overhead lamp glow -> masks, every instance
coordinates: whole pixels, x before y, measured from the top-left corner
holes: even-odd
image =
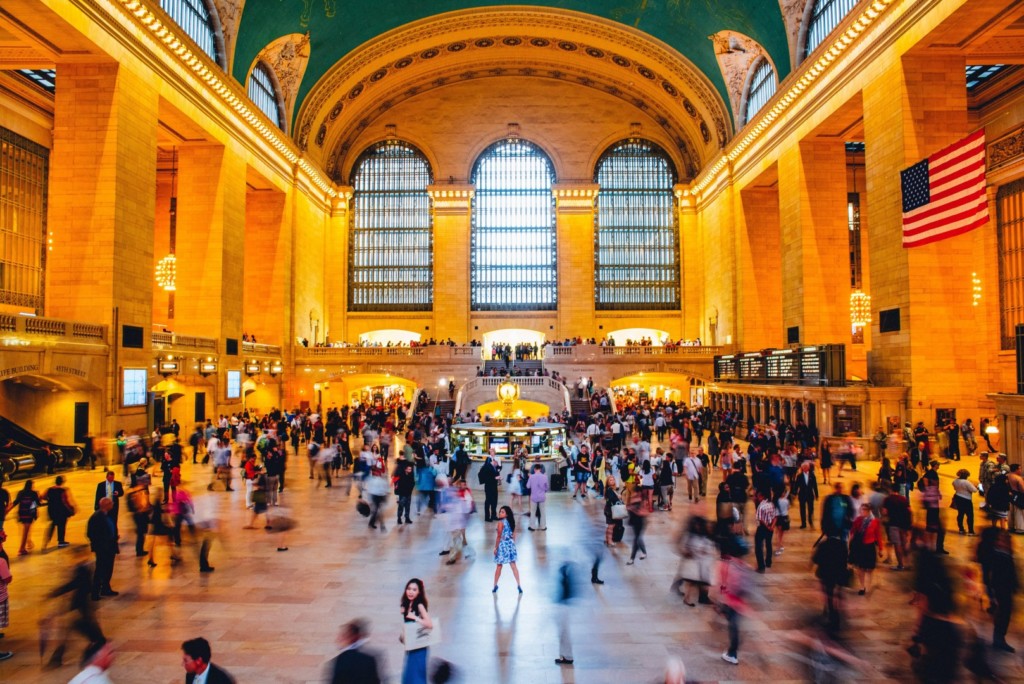
[[[157,284],[165,291],[176,291],[176,255],[170,254],[161,259],[156,265],[155,276]]]

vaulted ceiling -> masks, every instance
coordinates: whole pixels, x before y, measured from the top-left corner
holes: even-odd
[[[645,33],[678,52],[705,76],[728,106],[729,98],[710,36],[724,30],[742,33],[758,42],[770,54],[781,80],[791,71],[790,54],[782,11],[778,0],[573,0],[523,1],[513,4],[464,0],[390,0],[386,2],[362,2],[351,0],[249,0],[244,4],[234,51],[233,70],[236,78],[244,83],[254,60],[262,49],[279,37],[289,34],[309,34],[309,62],[299,88],[297,100],[301,105],[309,93],[334,65],[358,48],[400,27],[448,12],[477,8],[551,8],[579,12]]]

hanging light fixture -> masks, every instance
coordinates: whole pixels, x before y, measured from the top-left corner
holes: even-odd
[[[850,308],[851,324],[854,329],[863,328],[871,323],[871,296],[856,288],[850,295]]]
[[[176,290],[176,256],[173,254],[168,254],[157,263],[155,271],[156,282],[165,291],[172,292]]]

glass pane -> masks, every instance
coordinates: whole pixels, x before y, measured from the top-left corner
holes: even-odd
[[[365,151],[356,163],[352,182],[354,187],[349,250],[349,311],[428,311],[432,309],[433,264],[432,259],[432,221],[427,188],[432,181],[431,169],[422,153],[407,143],[386,140]]]
[[[203,51],[220,65],[220,60],[217,52],[215,36],[210,15],[204,0],[160,0],[160,6],[186,33]]]
[[[254,68],[250,77],[248,92],[250,100],[277,126],[281,127],[279,103],[279,97],[273,84],[273,80],[268,67],[261,61]]]
[[[805,57],[815,50],[832,32],[857,3],[860,0],[816,0],[808,26],[805,44]]]
[[[680,308],[680,269],[678,235],[673,192],[676,174],[670,159],[663,149],[648,141],[632,139],[620,142],[610,148],[598,162],[595,180],[600,185],[595,220],[595,308],[599,310],[624,309],[648,309],[663,310]]]
[[[475,185],[471,239],[471,310],[554,310],[557,302],[556,246],[554,200],[552,189],[554,174],[551,162],[535,145],[526,141],[508,139],[492,146],[477,160],[472,180]]]
[[[48,165],[48,150],[6,129],[0,128],[0,303],[11,304],[33,309],[42,309],[46,250],[46,212]]]

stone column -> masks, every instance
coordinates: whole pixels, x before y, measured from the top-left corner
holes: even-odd
[[[219,145],[190,145],[179,148],[177,259],[178,284],[176,298],[175,333],[218,338],[241,339],[245,250],[246,188],[246,164],[239,151]],[[224,346],[221,341],[218,349],[223,353]]]
[[[350,187],[339,187],[337,196],[332,201],[326,239],[326,276],[329,284],[326,288],[327,310],[325,329],[330,336],[330,342],[348,341],[347,315],[351,264],[350,257],[350,236],[352,200],[354,189]]]
[[[756,349],[783,346],[785,342],[782,313],[783,291],[782,269],[776,266],[781,250],[779,208],[779,191],[777,187],[754,186],[740,190],[736,220],[736,228],[738,244],[735,277],[739,312],[738,321],[740,338],[744,349]]]
[[[972,326],[956,325],[957,311],[970,307],[972,292],[971,273],[977,260],[972,249],[988,228],[913,249],[902,248],[900,171],[966,136],[970,132],[963,56],[925,54],[908,56],[879,73],[863,91],[867,193],[872,212],[866,238],[871,251],[870,268],[873,320],[869,377],[877,385],[908,385],[908,420],[933,424],[935,407],[962,405],[962,398],[979,396],[974,380],[983,374],[986,354],[977,353],[984,343]],[[878,310],[899,309],[900,331],[878,334]]]
[[[433,336],[439,339],[451,338],[458,342],[466,342],[473,338],[470,319],[471,297],[471,281],[470,234],[472,213],[472,200],[475,190],[473,184],[450,184],[427,187],[433,206],[434,284],[433,309]]]
[[[599,188],[597,184],[580,182],[555,183],[553,190],[556,202],[556,226],[558,294],[558,322],[555,334],[558,338],[580,335],[584,337],[597,336],[595,318],[595,281],[594,222],[595,202]]]
[[[678,214],[679,232],[681,311],[682,321],[682,338],[694,340],[702,335],[704,319],[704,289],[705,269],[703,237],[698,225],[695,199],[685,185],[676,185],[674,189]],[[702,339],[703,343],[710,344],[710,340]]]
[[[781,155],[778,166],[778,191],[781,232],[781,257],[783,329],[799,325],[801,342],[806,344],[849,343],[849,310],[844,304],[849,301],[850,287],[849,273],[846,154],[843,140],[808,140],[787,148]]]
[[[61,190],[49,194],[48,225],[53,245],[47,256],[45,313],[49,316],[110,325],[116,323],[144,327],[147,347],[151,323],[154,280],[153,263],[157,154],[158,96],[151,83],[116,64],[83,64],[72,62],[61,64],[61,85],[55,95],[53,147],[49,165],[51,186]],[[120,337],[120,330],[111,330],[112,341]]]
[[[289,326],[291,258],[290,225],[287,219],[287,196],[284,191],[274,190],[249,191],[246,196],[245,217],[245,240],[247,248],[247,257],[245,261],[243,329],[256,337],[257,341],[264,343],[291,345]]]

